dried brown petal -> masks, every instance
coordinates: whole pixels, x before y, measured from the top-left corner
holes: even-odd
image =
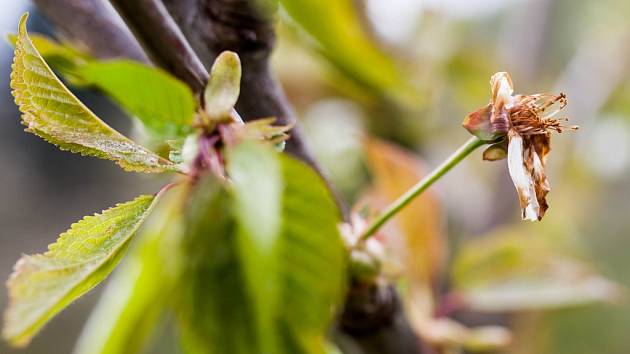
[[[540,134],[538,135],[534,135],[530,138],[532,146],[540,158],[544,168],[546,162],[546,158],[550,151],[550,141],[551,137],[550,134]]]
[[[546,201],[546,196],[550,190],[550,186],[547,179],[544,169],[543,155],[549,152],[549,137],[541,136],[531,136],[533,137],[525,138],[526,148],[524,152],[525,156],[524,162],[526,168],[531,175],[534,185],[537,201],[539,206],[538,215],[538,220],[541,220],[549,206]]]

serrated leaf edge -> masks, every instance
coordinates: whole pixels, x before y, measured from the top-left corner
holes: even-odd
[[[22,274],[29,271],[28,267],[32,265],[31,261],[49,257],[53,255],[55,246],[73,235],[71,233],[83,224],[101,216],[104,216],[118,208],[124,207],[135,204],[145,199],[150,198],[151,202],[149,206],[144,212],[139,221],[127,237],[119,246],[114,248],[108,255],[97,261],[89,260],[72,263],[47,270],[50,272],[55,272],[66,271],[93,262],[92,266],[94,271],[99,269],[108,262],[115,258],[124,247],[126,247],[156,205],[159,198],[159,193],[158,196],[146,195],[141,195],[130,201],[115,204],[115,205],[100,212],[85,216],[77,222],[72,223],[69,229],[59,235],[56,241],[48,246],[48,250],[43,253],[31,255],[24,255],[18,260],[14,266],[13,271],[6,283],[6,285],[9,290],[9,302],[4,314],[4,325],[2,337],[14,346],[19,347],[26,346],[42,327],[63,309],[57,311],[51,310],[46,311],[40,319],[32,323],[19,333],[10,333],[7,329],[7,325],[9,321],[9,312],[15,302],[15,298],[11,294],[12,283]],[[82,284],[78,283],[57,298],[53,303],[57,304],[70,294],[79,288]],[[98,283],[86,289],[82,294],[77,296],[77,298],[88,292],[99,284]]]
[[[21,113],[22,123],[27,127],[25,131],[29,132],[41,137],[46,141],[57,146],[62,150],[67,151],[85,156],[97,157],[113,161],[125,170],[132,172],[143,172],[156,173],[168,171],[178,171],[178,167],[170,161],[159,156],[130,140],[109,126],[99,118],[87,107],[69,90],[62,84],[63,90],[68,94],[75,98],[79,105],[94,119],[99,122],[116,136],[126,141],[131,145],[143,150],[143,154],[154,155],[158,161],[156,166],[134,164],[115,157],[113,157],[104,152],[99,154],[91,154],[86,151],[86,147],[77,144],[62,142],[48,134],[31,127],[33,120],[35,110],[25,97],[27,95],[24,81],[22,71],[26,70],[21,62],[22,58],[30,53],[25,52],[23,48],[24,42],[32,47],[37,57],[50,72],[57,81],[61,82],[48,65],[32,43],[28,35],[26,28],[26,22],[29,14],[25,13],[20,19],[19,24],[19,28],[14,53],[14,59],[11,67],[10,82],[11,92]],[[67,148],[60,145],[67,144]]]

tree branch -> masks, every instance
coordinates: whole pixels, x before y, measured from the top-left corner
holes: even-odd
[[[142,45],[153,62],[162,67],[189,85],[195,93],[202,93],[208,78],[208,73],[179,28],[160,0],[110,0]]]
[[[62,35],[70,40],[78,46],[85,48],[96,57],[103,58],[116,58],[123,57],[147,63],[149,60],[143,50],[109,2],[105,0],[63,0],[59,1],[49,0],[33,0],[40,11],[55,25]]]
[[[354,282],[350,288],[345,305],[335,332],[335,339],[341,350],[345,353],[354,353],[359,351],[354,348],[360,348],[360,353],[365,354],[422,354],[421,343],[406,319],[397,291],[393,286],[375,283],[365,284]]]

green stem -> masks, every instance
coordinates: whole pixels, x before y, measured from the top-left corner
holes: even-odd
[[[430,186],[444,175],[477,148],[487,143],[487,141],[483,141],[473,136],[448,158],[444,162],[407,191],[391,204],[375,219],[372,222],[361,237],[361,240],[366,240],[374,234],[378,229]]]

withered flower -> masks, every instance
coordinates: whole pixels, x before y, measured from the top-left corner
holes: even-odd
[[[567,118],[554,118],[567,104],[566,96],[562,93],[558,94],[513,95],[513,83],[507,72],[498,72],[492,76],[490,81],[492,94],[490,103],[467,116],[463,124],[468,131],[482,140],[495,142],[482,153],[484,160],[495,161],[507,157],[509,173],[518,193],[523,220],[541,220],[548,207],[546,197],[550,188],[544,169],[546,158],[550,150],[550,142],[551,132],[562,132],[566,127],[560,123]],[[574,130],[577,126],[567,127]]]

